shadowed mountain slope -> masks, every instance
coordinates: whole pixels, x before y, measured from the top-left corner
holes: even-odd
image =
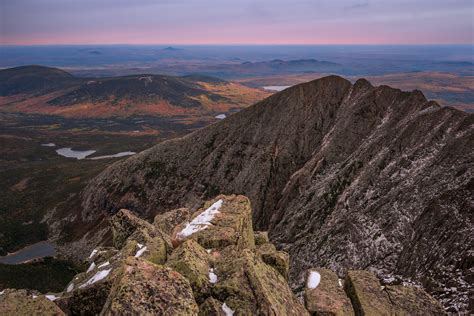
[[[451,108],[442,108],[434,102],[427,101],[420,91],[405,92],[385,86],[375,87],[365,80],[358,80],[354,85],[340,77],[330,76],[284,90],[220,122],[181,138],[167,141],[111,166],[91,182],[83,192],[81,221],[92,223],[125,207],[145,218],[181,206],[197,207],[203,200],[220,194],[246,194],[253,204],[255,229],[268,229],[272,240],[281,248],[289,252],[291,260],[290,278],[294,291],[301,289],[304,271],[311,266],[327,267],[339,272],[352,268],[370,269],[389,280],[413,280],[422,284],[451,311],[468,309],[469,285],[472,280],[473,219],[472,176],[473,116]]]

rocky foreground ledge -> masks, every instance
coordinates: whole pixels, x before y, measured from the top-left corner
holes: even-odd
[[[30,315],[37,314],[60,315],[200,315],[418,315],[439,315],[445,313],[440,304],[420,288],[401,285],[382,286],[376,276],[368,271],[349,271],[343,280],[330,270],[316,268],[308,270],[304,288],[304,303],[295,296],[288,285],[289,257],[285,252],[276,250],[265,232],[254,232],[252,226],[252,210],[248,198],[241,196],[227,196],[221,195],[207,203],[194,213],[184,208],[175,210],[156,216],[153,223],[142,220],[127,210],[121,210],[111,219],[114,247],[101,247],[93,250],[87,260],[89,267],[86,271],[75,276],[62,293],[41,294],[34,291],[6,289],[0,292],[0,315]]]

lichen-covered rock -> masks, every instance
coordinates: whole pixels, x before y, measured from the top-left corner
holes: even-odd
[[[121,275],[117,278],[109,297],[102,311],[101,315],[121,315],[125,314],[142,315],[197,315],[198,311],[198,306],[195,301],[191,287],[187,279],[177,272],[169,268],[151,263],[140,258],[128,257],[121,270]]]
[[[208,297],[199,307],[199,316],[226,316],[222,308],[223,304],[223,303],[216,299],[212,297]]]
[[[118,252],[112,257],[106,258],[100,255],[100,251],[98,248],[90,260],[94,260],[90,264],[86,272],[77,274],[66,287],[62,296],[54,302],[68,315],[94,315],[100,313],[102,307],[105,303],[110,292],[110,290],[124,259],[124,251],[127,251],[125,246],[122,251]]]
[[[257,231],[255,232],[254,233],[255,245],[258,246],[271,242],[269,241],[268,232],[266,231]]]
[[[275,246],[270,243],[265,243],[257,248],[257,252],[261,257],[264,262],[274,268],[286,279],[288,278],[289,264],[289,255],[285,252],[276,250]]]
[[[313,315],[332,315],[336,316],[355,315],[350,300],[345,293],[341,282],[336,274],[330,270],[326,269],[310,269],[307,274],[305,292],[305,305],[308,311]]]
[[[382,286],[373,272],[358,270],[356,271],[348,271],[345,284],[347,293],[352,301],[353,307],[356,315],[444,315],[445,313],[439,303],[423,290],[418,288],[400,285],[390,286]]]
[[[390,285],[383,288],[388,296],[393,308],[393,314],[400,315],[445,315],[446,313],[440,303],[437,301],[422,289],[417,287],[398,285]]]
[[[172,252],[172,246],[169,237],[158,229],[153,227],[154,228],[139,227],[127,239],[125,248],[129,251],[128,255],[141,257],[157,264],[163,264],[166,262],[168,254]]]
[[[208,261],[208,254],[205,249],[201,247],[198,243],[191,239],[184,241],[178,248],[176,248],[173,252],[167,262],[166,265],[174,269],[187,278],[193,289],[194,295],[198,302],[203,301],[208,296],[211,285],[209,275],[210,267]]]
[[[373,272],[362,270],[352,270],[347,273],[345,284],[346,293],[350,296],[356,315],[390,315],[392,310],[391,308],[391,304],[388,297],[381,287],[379,280]]]
[[[105,280],[107,281],[100,282],[86,288],[79,288],[69,293],[68,292],[54,302],[68,315],[98,315],[106,301],[110,291],[112,284],[111,280]]]
[[[203,208],[199,209],[192,217],[191,221],[177,226],[173,232],[173,244],[178,244],[187,239],[193,239],[206,249],[211,248],[221,248],[236,244],[241,249],[253,249],[255,245],[252,223],[252,211],[249,199],[241,195],[229,195],[231,196],[220,195],[213,200],[205,203]]]
[[[180,208],[178,209],[172,210],[165,213],[156,215],[154,219],[153,225],[165,233],[169,235],[173,234],[173,229],[180,224],[189,221],[193,213],[187,208]]]
[[[114,245],[117,249],[121,249],[124,245],[129,236],[133,234],[139,227],[143,228],[147,228],[151,231],[153,231],[153,225],[138,217],[128,210],[122,209],[114,215],[110,220],[112,229],[113,239]]]
[[[239,315],[307,315],[307,312],[299,302],[291,291],[284,277],[274,269],[263,262],[260,257],[249,249],[239,250],[237,246],[231,246],[221,251],[216,260],[215,265],[219,280],[212,288],[213,297],[222,301]]]
[[[7,289],[0,292],[0,315],[5,316],[32,315],[65,315],[63,311],[53,302],[45,296],[40,294],[36,291],[20,290]]]

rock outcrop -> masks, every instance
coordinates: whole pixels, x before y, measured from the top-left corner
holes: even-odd
[[[192,214],[181,216],[183,210],[174,210],[155,218],[153,225],[140,219],[128,210],[121,210],[111,219],[115,248],[102,247],[94,249],[86,261],[89,265],[87,271],[79,274],[68,284],[64,292],[46,295],[19,290],[5,290],[0,293],[0,315],[30,314],[77,315],[271,315],[354,315],[377,315],[407,314],[411,311],[432,315],[443,314],[441,306],[421,289],[402,286],[387,286],[383,291],[376,276],[367,271],[350,271],[347,277],[346,284],[347,297],[341,282],[335,273],[326,269],[313,269],[308,272],[305,291],[305,304],[300,303],[288,284],[289,259],[286,253],[276,250],[274,245],[269,242],[264,231],[254,235],[252,221],[252,209],[248,198],[236,195],[229,196],[219,195]],[[172,233],[172,238],[161,230]],[[170,223],[175,223],[175,227],[171,230]],[[165,242],[172,239],[175,243]]]
[[[308,269],[315,266],[328,268],[342,274],[351,269],[372,269],[379,277],[399,279],[420,284],[443,302],[444,306],[453,312],[467,310],[472,273],[469,269],[472,263],[474,243],[473,208],[473,180],[474,116],[427,100],[420,91],[405,92],[385,86],[375,87],[362,78],[354,84],[338,76],[330,76],[284,90],[224,120],[181,138],[167,141],[111,166],[91,182],[82,193],[82,210],[79,221],[91,223],[127,207],[144,219],[183,206],[193,209],[218,193],[236,193],[248,196],[254,207],[253,217],[255,229],[267,231],[278,249],[288,251],[292,261],[289,277],[293,289],[297,288]]]
[[[0,314],[6,316],[31,315],[66,315],[52,300],[54,300],[56,296],[44,296],[35,291],[5,289],[7,290],[0,291]]]

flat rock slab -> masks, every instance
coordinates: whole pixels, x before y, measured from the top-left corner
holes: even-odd
[[[319,283],[313,288],[309,288],[307,283],[305,290],[305,304],[308,311],[314,315],[336,315],[334,316],[355,315],[350,300],[345,293],[337,275],[333,271],[326,269],[312,269],[308,271],[308,278],[311,272],[317,272],[319,275]]]
[[[198,306],[195,301],[191,287],[187,279],[177,272],[169,268],[164,267],[139,258],[129,257],[122,268],[122,275],[118,277],[114,285],[108,300],[102,312],[103,315],[121,315],[125,314],[142,315],[197,315],[198,311]]]

